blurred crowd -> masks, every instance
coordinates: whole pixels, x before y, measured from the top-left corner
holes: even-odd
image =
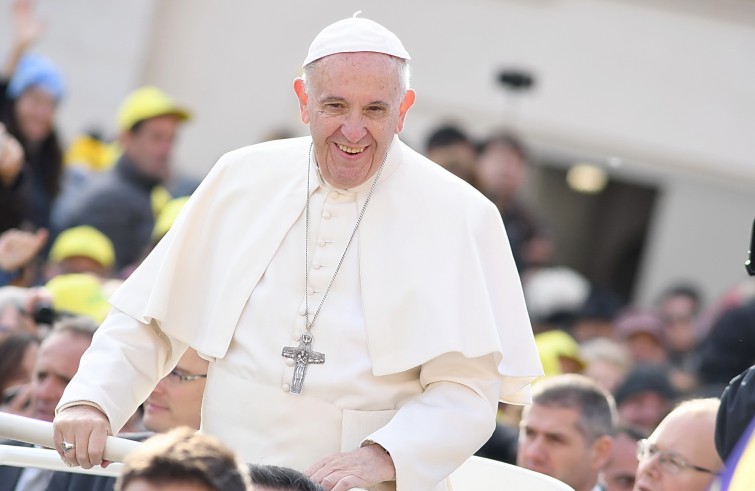
[[[499,208],[522,282],[546,378],[536,385],[535,404],[527,409],[501,405],[497,431],[478,454],[553,475],[578,489],[632,489],[651,490],[655,471],[677,475],[690,466],[706,477],[720,471],[723,462],[712,450],[714,426],[711,421],[727,383],[755,363],[755,282],[739,282],[718,299],[703,299],[694,283],[669,284],[651,306],[638,306],[557,261],[558,246],[549,234],[548,217],[524,203],[521,190],[533,163],[525,143],[512,132],[497,132],[477,142],[461,127],[444,123],[429,135],[423,150],[428,157],[486,195]],[[116,116],[119,134],[113,142],[96,134],[84,134],[67,144],[61,140],[54,119],[68,89],[57,65],[30,50],[44,30],[27,1],[13,3],[14,39],[0,76],[0,395],[0,410],[49,421],[63,389],[77,369],[79,359],[109,309],[107,299],[169,229],[198,183],[178,177],[170,158],[183,122],[191,119],[191,112],[155,86],[136,88],[123,102]],[[199,411],[207,363],[190,350],[172,373],[163,380],[124,431],[131,433],[164,432],[180,426],[199,427]],[[660,471],[640,464],[660,452],[662,437],[673,430],[691,441],[658,459]],[[571,419],[588,421],[576,435],[559,433]],[[603,422],[593,432],[593,414],[604,404]],[[694,446],[701,455],[678,457]],[[602,435],[611,435],[612,445],[600,445]]]

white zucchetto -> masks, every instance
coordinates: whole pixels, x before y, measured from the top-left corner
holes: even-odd
[[[409,60],[410,56],[397,36],[383,26],[369,19],[356,17],[358,13],[353,17],[341,20],[326,27],[317,35],[311,44],[307,55],[303,63],[303,67],[323,57],[338,53],[359,52],[374,52],[387,54],[402,59]]]

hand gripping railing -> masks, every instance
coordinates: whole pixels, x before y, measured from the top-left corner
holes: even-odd
[[[142,443],[112,436],[107,437],[104,453],[104,459],[113,462],[106,468],[96,466],[89,470],[78,467],[70,468],[64,464],[55,450],[50,450],[54,447],[52,423],[0,412],[0,437],[47,447],[46,449],[14,446],[10,445],[0,445],[0,464],[24,467],[34,467],[53,470],[109,476],[118,476],[122,465],[117,462],[122,462],[126,455],[138,447]]]

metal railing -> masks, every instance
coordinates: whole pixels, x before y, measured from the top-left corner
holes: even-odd
[[[0,464],[4,465],[24,467],[33,467],[51,470],[107,476],[118,476],[122,467],[120,463],[125,459],[126,455],[139,446],[140,442],[111,436],[107,437],[104,454],[105,459],[113,462],[106,468],[97,465],[91,469],[83,469],[79,467],[70,468],[63,463],[54,447],[52,423],[0,412],[0,437],[28,443],[46,448],[23,447],[12,445],[0,445]]]

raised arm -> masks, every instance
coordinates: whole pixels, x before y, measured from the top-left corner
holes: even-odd
[[[8,56],[3,66],[2,77],[8,79],[12,76],[21,58],[28,48],[41,36],[44,31],[44,23],[34,15],[33,1],[29,0],[14,0],[11,7],[14,36]]]

